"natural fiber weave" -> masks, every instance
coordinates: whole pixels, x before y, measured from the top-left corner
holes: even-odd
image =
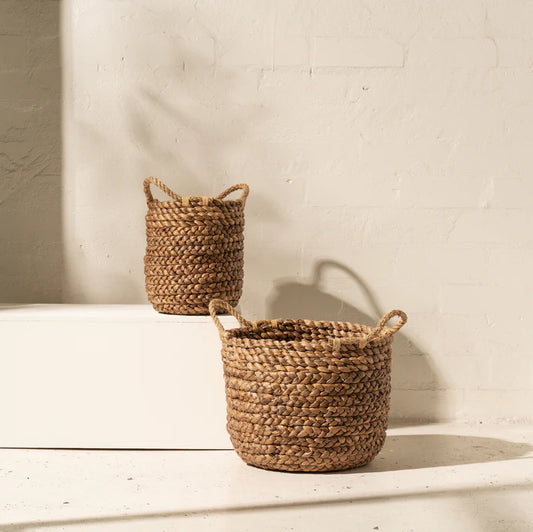
[[[373,459],[383,446],[388,419],[391,384],[391,343],[394,335],[408,320],[403,311],[394,310],[385,315],[374,328],[350,323],[301,320],[264,320],[250,323],[237,313],[226,301],[213,300],[208,308],[221,336],[227,404],[227,427],[234,449],[244,461],[259,468],[290,471],[326,471],[347,469],[365,465]],[[243,327],[225,331],[216,314],[220,311],[229,312],[238,319]],[[394,316],[401,318],[392,328],[384,326]]]
[[[144,190],[147,201],[146,230],[147,244],[144,266],[147,295],[155,310],[162,313],[175,314],[207,314],[209,301],[219,296],[236,305],[241,297],[243,280],[243,248],[244,208],[249,189],[245,184],[234,185],[216,197],[180,197],[156,178],[150,177],[144,180]],[[153,198],[150,188],[152,184],[164,191],[173,201],[160,201]],[[237,189],[242,189],[242,196],[237,200],[224,200],[226,196]]]

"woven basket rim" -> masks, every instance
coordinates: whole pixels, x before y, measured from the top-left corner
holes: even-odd
[[[279,319],[275,320],[260,320],[249,325],[225,330],[225,342],[234,340],[240,343],[252,346],[268,345],[285,346],[297,351],[304,350],[333,351],[332,340],[336,338],[362,338],[372,332],[372,327],[366,325],[349,322],[333,321],[319,321],[303,319]],[[330,333],[321,338],[309,339],[292,339],[258,338],[257,334],[264,331],[276,329],[282,331],[283,326],[294,325],[306,327],[310,331],[317,329],[324,329]],[[369,345],[384,345],[392,341],[393,335],[391,328],[385,327],[380,336],[369,341]],[[356,343],[343,345],[343,349],[359,349]],[[348,334],[334,334],[334,331],[343,331]]]

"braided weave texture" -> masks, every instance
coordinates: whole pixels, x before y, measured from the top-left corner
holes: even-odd
[[[210,310],[221,333],[227,408],[227,429],[236,452],[246,463],[265,469],[292,471],[327,471],[349,469],[365,465],[375,457],[383,446],[388,420],[391,385],[391,346],[393,335],[408,319],[402,311],[393,311],[384,317],[401,316],[400,322],[393,328],[385,327],[383,320],[375,328],[349,323],[300,320],[280,320],[248,322],[238,315],[242,328],[223,331],[216,316],[216,310],[232,311],[222,302],[211,302]]]
[[[223,298],[236,305],[241,297],[243,281],[244,207],[248,192],[248,185],[234,185],[215,198],[201,197],[180,197],[155,178],[147,178],[143,184],[147,200],[146,231],[147,246],[144,262],[145,282],[147,297],[157,312],[172,314],[208,314],[208,302],[214,298]],[[155,185],[171,197],[173,201],[161,201],[154,199],[150,191],[150,185]],[[243,189],[242,197],[237,200],[224,200],[225,196],[238,189]]]

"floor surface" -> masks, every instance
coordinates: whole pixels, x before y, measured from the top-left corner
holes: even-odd
[[[489,532],[533,530],[533,427],[521,425],[491,426],[480,425],[436,424],[390,428],[384,449],[374,462],[363,468],[346,472],[322,474],[299,474],[264,471],[247,466],[231,451],[112,451],[0,449],[0,531],[75,531],[79,530],[112,531],[278,531],[448,531]]]

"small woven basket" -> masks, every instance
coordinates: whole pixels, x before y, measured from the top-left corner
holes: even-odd
[[[249,323],[225,301],[213,300],[208,308],[221,336],[227,406],[227,429],[236,452],[248,464],[267,469],[290,471],[328,471],[348,469],[365,465],[377,455],[384,443],[389,411],[391,383],[391,345],[393,336],[407,321],[406,313],[396,309],[383,316],[375,328],[350,323],[302,320],[263,320]],[[224,330],[216,314],[221,311],[229,312],[241,323],[241,328]],[[385,325],[394,315],[401,319],[391,328]]]
[[[155,310],[162,313],[175,314],[208,314],[209,301],[220,296],[236,306],[241,296],[244,275],[243,271],[244,209],[249,190],[246,184],[234,185],[215,197],[180,197],[156,178],[150,177],[143,182],[148,208],[146,219],[146,231],[147,243],[144,266],[147,295]],[[150,189],[150,185],[155,185],[169,196],[173,201],[161,201],[154,199]],[[242,196],[236,200],[224,200],[226,196],[238,189],[242,190]]]

